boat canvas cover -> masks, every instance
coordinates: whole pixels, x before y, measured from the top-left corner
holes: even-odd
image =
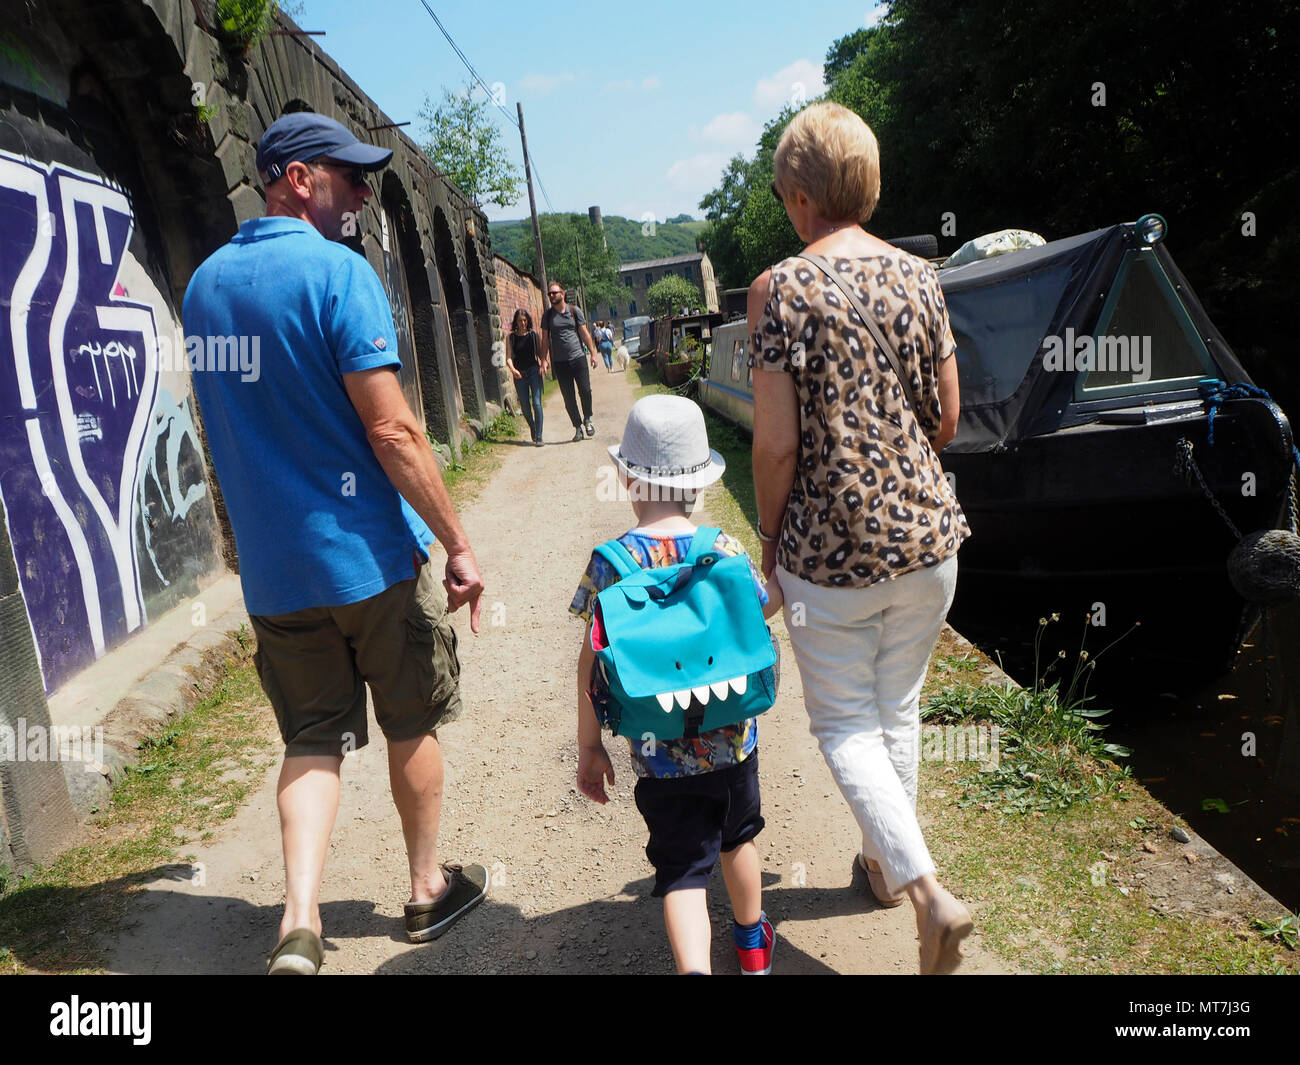
[[[1090,310],[1094,319],[1097,312],[1095,277],[1102,270],[1113,276],[1124,251],[1123,227],[1116,226],[940,271],[939,275],[956,344],[961,398],[960,428],[950,448],[956,452],[978,452],[998,449],[1018,434],[1016,429],[1041,378],[1046,375],[1041,358],[1044,338],[1061,332],[1069,324],[1076,323]]]
[[[1050,372],[1042,365],[1045,338],[1092,333],[1127,251],[1134,247],[1132,225],[1118,225],[941,271],[939,277],[956,343],[961,400],[960,431],[949,448],[954,454],[1000,450],[1023,438],[1096,418],[1095,414],[1070,410],[1077,372]],[[1162,242],[1154,251],[1218,370],[1218,376],[1230,383],[1251,381],[1208,317]]]

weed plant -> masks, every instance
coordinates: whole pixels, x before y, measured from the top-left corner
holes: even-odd
[[[932,724],[951,724],[974,720],[986,721],[1000,728],[999,763],[968,778],[960,806],[976,804],[1010,813],[1060,811],[1114,792],[1131,774],[1114,760],[1130,755],[1130,748],[1103,741],[1101,720],[1112,711],[1091,707],[1087,687],[1096,662],[1081,645],[1069,683],[1058,679],[1048,683],[1048,677],[1065,652],[1046,671],[1039,672],[1038,651],[1045,629],[1060,618],[1055,614],[1039,621],[1036,648],[1035,680],[1032,687],[948,685],[937,691],[922,709],[922,720]]]

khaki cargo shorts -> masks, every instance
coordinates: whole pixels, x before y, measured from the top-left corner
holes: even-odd
[[[341,754],[365,746],[368,740],[365,687],[370,686],[377,724],[389,742],[416,738],[458,718],[461,712],[457,636],[447,617],[445,590],[429,565],[420,566],[418,576],[398,583],[368,599],[338,607],[310,608],[282,615],[249,617],[258,640],[255,662],[263,688],[275,712],[287,756]]]

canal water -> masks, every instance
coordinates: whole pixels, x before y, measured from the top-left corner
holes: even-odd
[[[1173,677],[1165,694],[1133,701],[1103,689],[1094,705],[1115,707],[1105,737],[1134,749],[1128,761],[1135,776],[1148,791],[1293,912],[1300,910],[1300,603],[1270,611],[1266,640],[1258,626],[1246,640],[1232,674],[1188,693],[1179,693]],[[1266,672],[1271,683],[1271,700],[1266,700]]]
[[[1089,688],[1091,709],[1109,708],[1105,739],[1132,748],[1133,754],[1123,761],[1148,791],[1293,912],[1300,910],[1300,607],[1299,603],[1270,611],[1266,637],[1258,624],[1245,641],[1231,673],[1198,686],[1176,676],[1131,678],[1108,676],[1101,656]],[[1004,667],[1020,684],[1031,685],[1034,678],[1022,648],[985,648],[990,655],[1005,652]],[[1079,647],[1058,648],[1065,635],[1049,629],[1043,642],[1041,660],[1050,663],[1063,648],[1072,663]],[[1157,694],[1134,694],[1139,687]]]

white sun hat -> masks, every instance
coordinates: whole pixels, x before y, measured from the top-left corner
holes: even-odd
[[[669,488],[699,489],[718,480],[725,470],[725,461],[719,453],[709,447],[704,417],[698,405],[689,399],[673,395],[655,394],[638,400],[629,414],[621,444],[608,447],[609,454],[619,468],[637,480]]]

